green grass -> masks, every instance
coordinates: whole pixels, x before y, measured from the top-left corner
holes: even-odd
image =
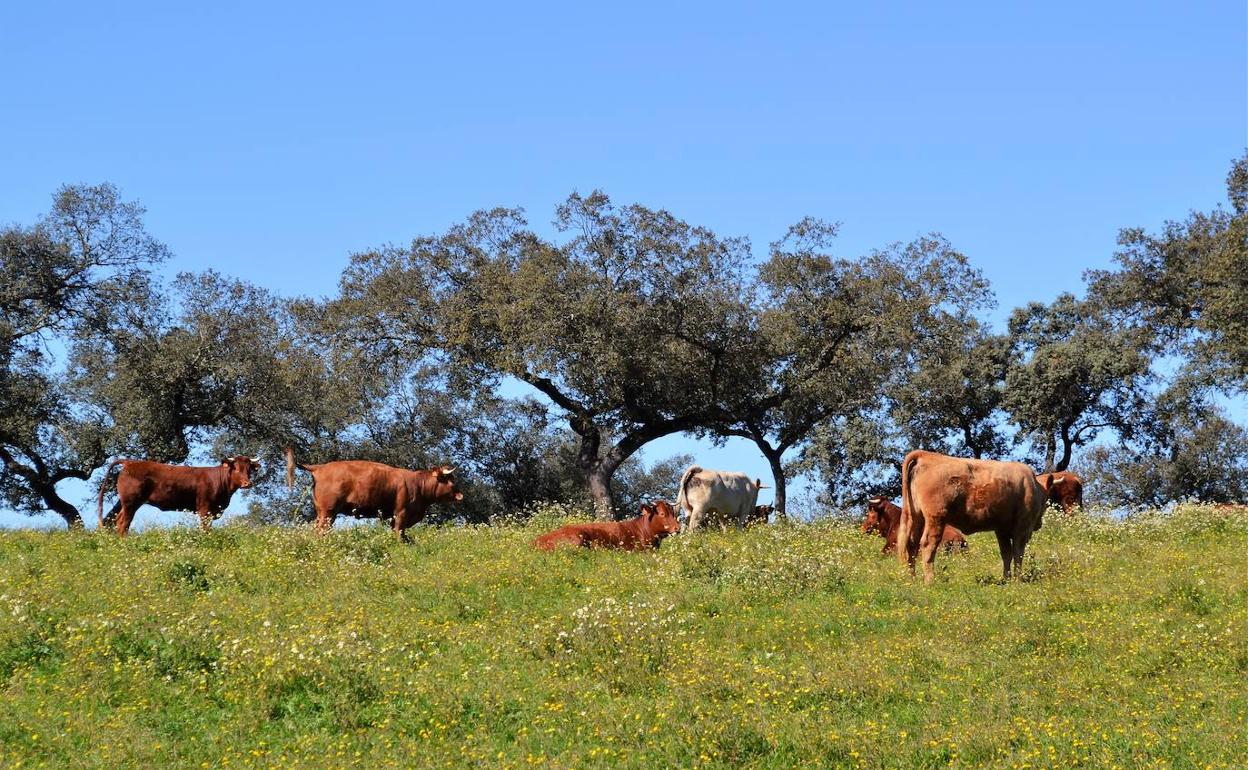
[[[1001,585],[993,536],[973,535],[969,555],[938,558],[938,581],[928,588],[879,555],[880,539],[831,523],[672,538],[659,553],[535,552],[528,545],[538,528],[416,528],[407,547],[380,528],[345,529],[320,538],[305,529],[222,527],[206,535],[188,528],[143,533],[127,540],[91,533],[4,533],[0,544],[0,767],[451,767],[1244,768],[1248,761],[1248,519],[1189,508],[1126,522],[1049,514],[1029,549],[1024,581]]]

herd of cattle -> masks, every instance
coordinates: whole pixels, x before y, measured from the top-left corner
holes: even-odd
[[[913,570],[917,559],[923,566],[925,581],[931,582],[937,549],[967,549],[965,534],[992,531],[997,535],[1005,579],[1020,568],[1027,541],[1041,526],[1045,507],[1051,503],[1068,512],[1082,504],[1082,482],[1071,472],[1036,474],[1024,463],[957,458],[915,449],[902,462],[902,506],[880,497],[870,498],[862,530],[878,532],[885,540],[884,553],[892,551]],[[562,546],[607,547],[635,550],[657,548],[663,538],[682,530],[678,513],[686,513],[685,532],[709,525],[745,527],[768,519],[773,507],[757,505],[758,492],[766,485],[741,473],[707,470],[693,465],[681,477],[675,506],[665,500],[644,504],[638,517],[623,521],[570,524],[538,537],[532,545],[546,551]],[[339,514],[389,521],[400,540],[407,541],[406,529],[423,519],[430,505],[463,501],[452,466],[412,471],[369,461],[342,461],[296,466],[291,450],[286,451],[287,485],[293,488],[295,466],[311,474],[316,530],[326,532]],[[224,512],[236,490],[249,488],[260,467],[258,458],[237,455],[211,467],[183,467],[142,460],[119,459],[109,465],[96,502],[100,528],[113,527],[125,537],[137,508],[146,503],[165,511],[186,510],[196,513],[205,529]],[[117,502],[105,517],[102,504],[115,466],[122,466],[116,476]]]

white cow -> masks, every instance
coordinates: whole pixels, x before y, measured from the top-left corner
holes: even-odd
[[[759,489],[764,488],[759,479],[752,480],[743,473],[701,469],[697,466],[690,466],[682,476],[678,493],[677,508],[688,513],[686,531],[695,531],[706,521],[717,522],[724,530],[732,522],[742,529],[755,509]]]

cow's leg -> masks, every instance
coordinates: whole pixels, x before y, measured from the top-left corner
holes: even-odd
[[[911,525],[903,544],[900,531],[897,538],[896,548],[904,547],[909,571],[912,576],[915,572],[916,561],[919,554],[924,526],[923,520],[912,516]]]
[[[197,508],[197,514],[199,518],[201,530],[204,532],[210,531],[212,522],[214,517],[211,507],[208,503],[200,503]]]
[[[706,511],[698,507],[690,509],[686,530],[691,532],[697,530],[701,525],[706,516]]]
[[[314,529],[318,534],[326,534],[333,526],[338,510],[338,503],[324,487],[319,487],[314,484],[313,489],[313,504],[315,512]]]
[[[409,526],[407,510],[400,509],[395,511],[392,525],[395,533],[400,542],[411,542],[406,532],[407,527]]]
[[[1003,564],[1003,580],[1009,581],[1011,570],[1011,562],[1013,558],[1013,547],[1011,534],[1003,530],[997,530],[996,535]]]
[[[934,563],[943,530],[943,521],[929,514],[925,519],[920,544],[919,553],[922,559],[925,583],[930,584],[934,578]]]
[[[411,542],[406,532],[407,528],[423,517],[423,511],[412,510],[406,499],[406,495],[401,491],[396,495],[393,522],[393,528],[400,542],[407,543]]]
[[[1031,532],[1024,530],[1019,530],[1014,533],[1012,543],[1014,575],[1021,578],[1022,574],[1023,555],[1030,538]]]
[[[335,513],[332,505],[326,501],[320,500],[314,498],[314,506],[316,513],[316,517],[314,523],[314,529],[319,534],[325,534],[332,528],[335,517]]]
[[[131,506],[119,503],[119,508],[116,519],[116,529],[119,536],[126,537],[134,516],[135,510],[138,506]]]

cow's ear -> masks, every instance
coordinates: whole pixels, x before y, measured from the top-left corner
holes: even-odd
[[[220,464],[224,466],[232,466],[234,462],[233,458],[226,457],[221,459]]]

